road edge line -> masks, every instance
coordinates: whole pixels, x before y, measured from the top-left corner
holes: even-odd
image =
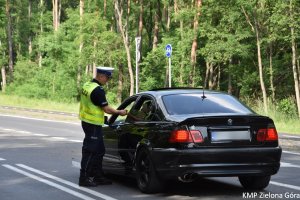
[[[35,175],[22,170],[15,167],[7,164],[3,164],[2,166],[18,173],[26,176],[30,178],[46,184],[53,187],[63,191],[79,198],[86,200],[96,200],[85,195],[75,191],[63,186],[45,179],[42,178]]]
[[[77,184],[74,183],[60,178],[47,173],[41,171],[25,165],[23,164],[15,164],[18,166],[22,168],[26,169],[30,171],[46,177],[52,179],[56,181],[67,185],[77,189],[88,193],[106,200],[118,200],[114,198],[109,196],[95,191],[87,188],[81,187]]]

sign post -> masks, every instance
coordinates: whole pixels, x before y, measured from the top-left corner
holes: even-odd
[[[137,37],[135,38],[136,48],[136,93],[138,93],[139,89],[139,69],[140,53],[140,45],[141,37]]]
[[[167,44],[165,48],[166,52],[166,56],[168,57],[169,65],[169,77],[168,75],[169,79],[169,88],[171,88],[171,75],[172,77],[171,70],[171,62],[172,48],[171,44]]]

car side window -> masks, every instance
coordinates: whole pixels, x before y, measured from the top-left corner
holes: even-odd
[[[126,119],[126,122],[130,122],[147,121],[153,121],[153,115],[155,111],[155,109],[154,104],[152,99],[148,97],[141,97],[141,98],[134,106],[129,112]]]
[[[119,108],[120,109],[124,109],[128,111],[131,110],[136,101],[137,97],[130,99],[129,100],[124,102]],[[127,116],[116,115],[112,115],[110,119],[109,120],[109,124],[117,123],[121,123],[125,122]]]
[[[126,115],[124,116],[119,115],[116,120],[117,121],[124,122],[126,120],[127,116]],[[134,100],[133,102],[132,102],[125,108],[123,108],[127,110],[127,111],[131,110],[135,102]]]

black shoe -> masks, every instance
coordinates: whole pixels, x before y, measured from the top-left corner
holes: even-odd
[[[99,185],[108,185],[112,184],[112,182],[104,177],[95,177],[94,180],[95,183]]]
[[[96,187],[97,185],[97,184],[93,179],[92,177],[87,177],[85,178],[79,178],[79,186],[90,187]]]

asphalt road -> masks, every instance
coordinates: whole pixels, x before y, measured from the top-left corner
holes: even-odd
[[[242,188],[237,178],[206,178],[200,179],[193,183],[185,184],[177,182],[168,183],[167,187],[163,193],[149,195],[141,193],[137,188],[135,181],[126,177],[110,176],[109,178],[113,181],[113,185],[100,186],[93,188],[85,188],[77,186],[79,174],[79,164],[81,157],[81,150],[83,135],[80,125],[77,123],[65,123],[55,121],[16,117],[0,114],[0,200],[34,200],[39,199],[46,200],[61,199],[65,200],[82,199],[116,199],[120,200],[145,199],[189,200],[198,199],[291,199],[300,199],[300,152],[295,151],[291,152],[284,149],[281,166],[279,173],[272,177],[270,185],[263,192],[251,191],[247,191]],[[300,140],[297,136],[294,140]]]

